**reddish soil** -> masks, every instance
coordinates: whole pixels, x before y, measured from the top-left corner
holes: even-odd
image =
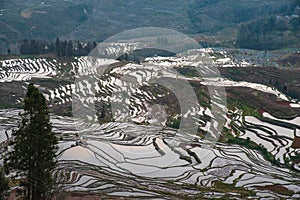
[[[254,188],[261,190],[267,190],[281,194],[286,195],[291,195],[294,193],[287,188],[281,185],[269,185],[267,186],[257,186]]]
[[[286,101],[277,101],[276,103],[280,105],[289,106],[290,108],[290,102]]]
[[[89,200],[95,200],[95,199],[99,200],[103,199],[100,194],[91,194],[80,192],[74,192],[72,193],[67,193],[66,197],[63,199],[68,200],[82,200],[80,199]]]
[[[292,148],[296,149],[300,149],[300,137],[295,137],[293,142],[291,146]]]
[[[266,112],[266,110],[262,108],[258,110],[259,114],[262,115],[263,115],[264,112]]]

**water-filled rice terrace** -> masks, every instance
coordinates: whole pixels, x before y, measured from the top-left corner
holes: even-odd
[[[2,60],[0,67],[0,91],[4,99],[6,94],[12,96],[1,105],[0,116],[0,154],[4,154],[13,129],[17,127],[21,102],[28,82],[34,82],[44,94],[49,103],[53,130],[60,139],[58,155],[58,166],[54,172],[61,190],[99,193],[108,198],[113,197],[155,199],[185,199],[230,198],[242,199],[250,197],[255,199],[300,198],[299,154],[300,142],[300,104],[279,90],[259,83],[237,82],[226,78],[210,79],[176,73],[174,69],[191,67],[193,64],[186,58],[174,57],[149,57],[139,64],[109,59],[98,59],[92,62],[87,56],[70,60],[43,58]],[[199,99],[195,107],[180,110],[180,103],[170,89],[149,82],[151,77],[160,77],[186,81],[191,84]],[[245,101],[237,105],[231,105],[236,94],[230,91],[239,88],[242,92],[262,98],[264,102],[273,102],[272,107],[267,104],[252,109]],[[221,116],[224,122],[224,128],[218,142],[214,142],[205,137],[216,125],[214,113],[210,104],[214,104],[221,109],[226,109],[226,115]],[[228,101],[227,109],[209,96],[207,86],[226,87]],[[109,66],[103,76],[76,82],[75,75],[91,70],[95,62],[97,66]],[[193,119],[198,128],[196,135],[177,130],[176,122],[189,118]],[[214,50],[210,50],[209,54],[219,67],[228,67],[228,60],[214,59]],[[287,110],[291,114],[280,118],[273,113],[277,108]],[[74,114],[87,110],[86,118],[72,118],[72,102]],[[95,113],[88,110],[94,105]],[[73,99],[77,100],[80,104],[74,104]],[[254,67],[248,64],[241,67]],[[237,66],[241,64],[232,62]]]

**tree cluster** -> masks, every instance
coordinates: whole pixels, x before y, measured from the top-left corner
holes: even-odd
[[[256,19],[247,23],[243,23],[239,28],[237,40],[237,47],[242,48],[254,49],[261,50],[271,50],[276,49],[283,48],[290,45],[299,45],[300,27],[300,0],[294,0],[291,5],[284,8],[280,11],[281,15],[271,16]]]
[[[90,42],[84,43],[77,41],[62,41],[58,38],[54,41],[29,40],[25,39],[20,46],[20,54],[23,55],[37,55],[42,54],[55,53],[57,56],[62,57],[83,56],[87,55],[97,46],[97,42]]]
[[[249,23],[245,23],[240,26],[237,41],[237,46],[241,48],[245,48],[263,50],[270,50],[275,49],[282,48],[291,44],[298,42],[297,36],[299,33],[299,23],[300,17],[294,17],[290,19],[286,17],[279,17],[271,16],[271,17],[260,19],[255,20]]]

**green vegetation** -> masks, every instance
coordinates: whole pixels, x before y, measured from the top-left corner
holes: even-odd
[[[110,122],[113,122],[114,120],[111,109],[111,103],[106,103],[102,102],[100,103],[96,103],[95,107],[97,111],[98,117],[98,121],[101,125],[102,124]]]
[[[24,91],[22,87],[22,86],[26,85],[20,82],[7,82],[9,83],[1,84],[0,85],[0,109],[15,108],[21,108],[21,104],[16,102],[16,100],[22,98],[23,96]]]
[[[8,180],[5,176],[4,171],[1,165],[0,168],[0,200],[4,200],[4,196],[6,191],[9,189]]]
[[[258,108],[254,108],[256,107],[250,103],[249,103],[246,101],[242,101],[237,99],[229,98],[227,100],[227,108],[230,110],[235,110],[235,108],[237,108],[241,110],[243,110],[243,116],[257,116],[260,114],[257,111]]]
[[[167,124],[168,127],[176,129],[179,129],[180,125],[181,118],[176,119],[175,117],[172,121]]]
[[[21,105],[15,103],[7,102],[1,102],[0,105],[0,109],[16,108],[21,108]]]
[[[287,166],[292,169],[294,169],[294,163],[295,164],[300,162],[300,154],[299,152],[295,152],[295,155],[293,156],[288,157],[290,158],[286,157],[285,157],[284,161]],[[298,170],[295,169],[297,172]]]
[[[17,171],[16,177],[26,177],[21,181],[20,185],[26,188],[25,199],[40,200],[49,198],[51,194],[51,190],[54,184],[54,181],[52,177],[52,171],[56,165],[55,154],[56,153],[58,140],[52,131],[52,127],[50,122],[50,118],[45,98],[33,84],[29,84],[27,93],[24,102],[24,113],[21,114],[21,121],[17,130],[13,131],[14,140],[11,145],[12,151],[9,152],[5,159],[5,164],[6,170],[12,172]]]
[[[300,35],[299,28],[299,17],[295,17],[291,19],[284,17],[280,17],[270,16],[272,17],[262,18],[241,25],[240,28],[237,40],[237,46],[241,48],[255,49],[262,50],[268,50],[284,48],[292,45],[299,46],[299,41],[298,39]]]
[[[153,48],[145,48],[141,49],[138,49],[120,56],[118,59],[118,60],[128,62],[139,63],[143,60],[148,57],[153,57],[157,56],[168,57],[176,55],[176,54],[165,50]],[[159,44],[163,44],[167,45],[168,43],[167,38],[158,38],[157,41]]]
[[[278,160],[276,160],[274,155],[267,151],[265,147],[250,140],[250,138],[244,139],[238,137],[239,136],[239,132],[243,131],[246,129],[243,127],[238,127],[234,126],[234,122],[231,122],[231,126],[235,131],[237,133],[237,137],[236,137],[231,134],[230,130],[224,129],[224,133],[222,138],[222,142],[224,142],[232,144],[237,144],[245,147],[251,149],[259,151],[263,156],[266,160],[270,161],[273,165],[281,166],[281,165]],[[241,101],[229,99],[228,104],[228,108],[230,109],[234,109],[234,107],[243,110],[243,116],[241,117],[248,116],[253,116],[262,121],[265,122],[279,126],[294,130],[295,128],[299,128],[299,126],[285,122],[280,121],[263,117],[258,110],[258,106],[256,109],[253,105],[249,105],[247,101]],[[285,165],[290,168],[293,169],[293,167],[288,164],[290,161],[294,161],[298,159],[299,159],[298,155],[295,157],[293,157],[287,160],[285,160]]]
[[[66,57],[77,56],[84,56],[89,54],[91,50],[95,48],[98,44],[95,42],[88,42],[85,44],[80,43],[82,42],[76,41],[60,41],[58,37],[54,43],[54,41],[48,42],[50,41],[34,40],[28,41],[27,39],[23,40],[19,50],[21,55],[30,55],[51,54],[55,54],[59,57],[63,57],[68,56]]]
[[[231,193],[236,193],[241,195],[241,197],[245,197],[254,196],[257,194],[253,191],[248,190],[242,187],[237,187],[233,184],[230,184],[224,183],[221,181],[215,181],[213,185],[213,187],[216,191],[221,192],[227,191]]]
[[[229,79],[236,81],[245,81],[247,82],[263,84],[277,89],[283,93],[291,97],[296,99],[300,99],[300,88],[298,87],[299,81],[300,72],[300,68],[294,68],[272,67],[251,67],[243,68],[236,67],[232,68],[219,68],[221,75]],[[300,58],[292,54],[293,58],[288,62],[296,63]]]
[[[252,142],[249,137],[247,139],[239,138],[238,136],[236,137],[231,134],[229,130],[225,129],[224,128],[224,132],[222,141],[231,144],[235,144],[243,146],[253,150],[256,150],[260,152],[266,160],[270,161],[272,164],[279,165],[279,162],[276,160],[274,155],[269,152],[268,152],[266,148],[260,144],[256,144],[253,140]],[[243,110],[243,116],[253,116],[258,118],[261,119],[262,117],[258,112],[258,111],[252,108],[246,104],[242,104],[241,102],[236,102],[230,101],[230,106],[232,106],[236,105],[238,108]],[[232,124],[235,122],[231,122],[231,127],[238,133],[244,130],[239,130]]]
[[[197,82],[197,83],[190,82],[190,84],[193,88],[194,90],[200,105],[205,108],[211,108],[211,101],[209,92],[207,86],[201,85]]]
[[[294,193],[294,192],[285,187],[281,185],[274,184],[274,185],[258,186],[256,186],[257,189],[262,190],[267,190],[278,193],[279,194],[285,195],[291,197]]]
[[[102,41],[108,37],[124,30],[139,27],[143,27],[156,26],[174,29],[187,34],[195,34],[195,37],[200,38],[199,42],[205,46],[229,46],[234,47],[238,35],[237,45],[242,47],[247,46],[255,48],[274,48],[288,46],[300,46],[296,36],[299,36],[299,18],[291,16],[298,15],[297,6],[298,0],[276,0],[254,1],[235,0],[235,1],[220,0],[202,1],[185,1],[181,0],[163,1],[135,0],[121,1],[117,0],[103,1],[96,3],[92,1],[65,1],[53,0],[43,4],[32,0],[24,1],[12,0],[1,4],[2,8],[0,21],[2,28],[0,31],[0,42],[7,44],[12,44],[20,41],[25,38],[30,39],[54,40],[58,36],[64,36],[82,41]],[[3,54],[7,54],[8,47],[1,50]],[[11,53],[17,52],[11,46]],[[274,16],[279,18],[274,21]],[[112,13],[117,12],[117,15]]]
[[[195,67],[191,66],[185,66],[181,67],[175,67],[174,69],[186,77],[201,77],[200,74]]]
[[[270,161],[272,164],[279,165],[278,161],[276,160],[274,155],[273,155],[269,152],[267,150],[264,146],[256,144],[256,143],[250,140],[250,138],[244,139],[232,136],[231,134],[229,135],[228,133],[227,138],[227,143],[240,145],[246,147],[250,149],[256,150],[260,152],[266,160]]]
[[[223,195],[221,199],[229,199],[233,197],[232,193],[236,193],[237,196],[235,197],[239,198],[243,198],[252,197],[256,195],[256,192],[249,190],[246,189],[242,187],[236,187],[235,184],[228,184],[218,180],[219,181],[214,181],[212,187],[205,187],[197,185],[187,184],[182,184],[181,188],[183,189],[187,188],[186,189],[194,188],[201,192],[201,193],[196,195],[190,196],[181,197],[181,199],[188,199],[186,200],[193,199],[197,200],[200,199],[211,199],[209,198],[205,198],[203,197],[205,193],[211,193],[209,192],[215,193],[213,192],[222,193]],[[173,182],[169,182],[170,185]]]
[[[300,129],[300,125],[292,124],[287,122],[283,122],[281,121],[268,118],[262,116],[258,114],[256,117],[262,121],[265,122],[279,126],[294,130],[295,129]]]
[[[261,116],[258,111],[261,109],[272,114],[275,117],[285,119],[291,119],[296,117],[300,112],[295,109],[290,107],[289,104],[283,104],[279,102],[276,96],[271,94],[266,93],[252,89],[248,88],[233,87],[231,88],[226,88],[227,96],[227,105],[228,109],[233,110],[236,108],[246,111],[242,115],[254,116],[260,118]]]

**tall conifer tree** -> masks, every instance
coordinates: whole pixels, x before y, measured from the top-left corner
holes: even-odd
[[[30,84],[24,102],[24,111],[21,115],[21,121],[17,130],[13,131],[13,142],[11,146],[12,147],[6,158],[5,163],[8,170],[13,170],[17,172],[17,176],[21,176],[24,177],[24,181],[22,181],[22,185],[26,187],[26,199],[41,200],[48,199],[50,191],[54,183],[52,176],[52,171],[56,164],[56,153],[58,140],[52,131],[52,127],[50,121],[49,112],[47,107],[45,98],[33,84]]]

